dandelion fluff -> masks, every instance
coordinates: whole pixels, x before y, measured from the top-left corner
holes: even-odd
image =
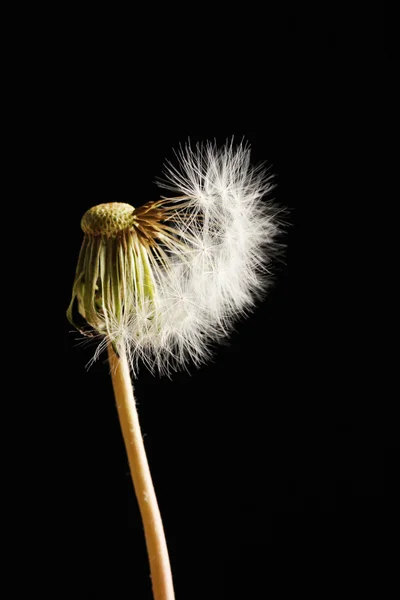
[[[77,269],[68,318],[85,335],[104,336],[101,349],[110,341],[117,353],[119,348],[127,350],[132,370],[137,371],[140,360],[153,372],[165,373],[182,367],[190,360],[198,365],[209,357],[211,344],[229,334],[236,318],[249,312],[271,280],[269,266],[276,249],[277,222],[273,205],[268,198],[272,185],[266,170],[250,165],[250,148],[244,144],[234,147],[231,142],[219,149],[210,142],[192,149],[188,144],[177,153],[177,164],[167,163],[159,185],[168,190],[178,192],[179,196],[148,203],[138,208],[122,203],[108,203],[91,208],[82,218],[82,228],[85,234]]]

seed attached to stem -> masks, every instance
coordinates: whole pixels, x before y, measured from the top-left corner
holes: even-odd
[[[84,237],[67,318],[85,335],[103,338],[96,355],[110,343],[118,354],[120,346],[126,349],[132,369],[135,373],[141,360],[153,371],[165,372],[182,367],[189,359],[198,365],[209,356],[212,343],[227,335],[239,315],[247,315],[260,295],[268,286],[270,280],[269,263],[276,249],[275,237],[278,230],[275,209],[265,198],[271,188],[269,178],[263,170],[251,167],[248,148],[241,145],[236,149],[229,144],[220,150],[211,145],[180,151],[180,168],[170,165],[166,167],[167,187],[179,192],[179,197],[165,198],[136,207],[120,202],[101,204],[88,210],[81,221]]]

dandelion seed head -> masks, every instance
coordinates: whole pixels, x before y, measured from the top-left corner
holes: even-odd
[[[271,282],[270,265],[276,249],[276,239],[279,229],[273,205],[269,198],[272,187],[271,178],[265,169],[253,167],[250,162],[250,148],[244,144],[234,147],[232,142],[221,148],[207,142],[192,149],[188,144],[176,153],[177,163],[166,163],[163,179],[158,184],[165,189],[179,193],[178,197],[165,197],[136,208],[124,203],[109,203],[95,206],[84,215],[81,225],[85,235],[78,263],[68,318],[85,335],[102,336],[102,342],[95,355],[110,342],[118,349],[126,350],[134,373],[143,364],[154,373],[168,373],[172,370],[185,367],[190,360],[198,365],[209,358],[212,344],[229,334],[237,318],[248,314]]]

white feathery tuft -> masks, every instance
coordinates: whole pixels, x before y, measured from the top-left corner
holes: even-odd
[[[271,178],[264,169],[251,167],[249,147],[242,144],[236,147],[231,143],[218,150],[211,142],[193,149],[188,145],[177,153],[178,167],[168,162],[165,168],[165,177],[159,185],[187,197],[189,201],[184,210],[177,210],[169,219],[178,240],[184,240],[185,248],[169,249],[168,264],[161,267],[153,263],[155,298],[135,314],[116,324],[116,338],[124,338],[134,372],[138,369],[138,360],[142,360],[150,370],[165,373],[183,366],[190,360],[198,365],[210,356],[210,344],[229,334],[236,318],[247,313],[270,283],[269,264],[274,253],[278,228],[272,204],[266,199],[272,188]]]

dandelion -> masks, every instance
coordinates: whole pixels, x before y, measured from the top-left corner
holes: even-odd
[[[190,361],[198,365],[208,359],[213,344],[229,334],[237,316],[247,315],[270,283],[270,263],[276,249],[277,222],[272,204],[267,200],[272,184],[267,172],[250,164],[250,149],[244,144],[235,147],[230,142],[220,149],[209,143],[192,149],[189,145],[177,152],[178,165],[167,163],[160,185],[165,189],[178,193],[178,197],[165,197],[136,208],[124,203],[108,203],[93,207],[84,215],[81,225],[85,235],[78,262],[68,318],[84,335],[102,338],[95,356],[108,347],[115,394],[134,484],[144,524],[155,600],[172,600],[174,595],[165,539],[142,440],[129,374],[137,375],[140,363],[144,364],[153,372],[163,374],[182,367]]]

